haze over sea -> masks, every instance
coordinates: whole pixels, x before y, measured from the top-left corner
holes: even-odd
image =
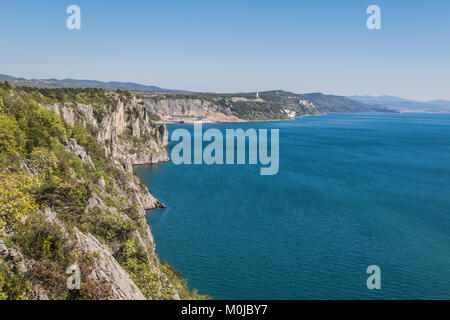
[[[156,250],[162,260],[166,260],[183,273],[190,287],[220,299],[450,299],[450,114],[331,114],[280,122],[221,124],[204,125],[204,130],[213,127],[223,130],[230,128],[280,129],[280,172],[274,176],[261,176],[256,165],[176,165],[172,163],[136,167],[136,172],[146,183],[151,193],[169,207],[152,211],[148,217],[156,243]],[[373,263],[381,267],[381,290],[368,290],[366,286],[366,268]],[[192,124],[169,125],[169,131],[181,127],[193,130]]]

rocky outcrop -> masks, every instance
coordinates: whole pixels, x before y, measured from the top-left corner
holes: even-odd
[[[244,121],[233,114],[230,108],[225,108],[217,103],[200,99],[181,99],[165,98],[163,99],[145,99],[144,101],[146,109],[151,112],[158,115],[161,119],[161,121],[166,123],[179,122],[185,122],[187,123],[200,121],[203,122],[237,122]]]
[[[68,142],[66,148],[67,151],[74,154],[78,157],[84,162],[94,166],[93,162],[91,158],[86,152],[84,148],[79,145],[75,139],[72,138],[68,140]]]
[[[158,130],[159,136],[159,140],[162,145],[165,146],[168,144],[168,133],[169,135],[167,128],[165,124],[163,124],[159,126]]]
[[[5,261],[10,263],[17,271],[23,274],[24,273],[29,269],[28,264],[29,264],[23,257],[22,253],[16,248],[8,248],[5,244],[3,240],[0,240],[0,258],[1,258]]]
[[[8,256],[9,255],[9,251],[5,244],[4,245],[4,241],[0,239],[0,257],[3,257],[4,258]]]
[[[114,105],[104,106],[96,106],[79,103],[75,105],[66,103],[61,105],[53,104],[45,107],[53,111],[66,121],[72,125],[78,122],[82,123],[86,127],[92,127],[97,133],[97,139],[104,144],[105,151],[110,157],[120,161],[122,165],[127,171],[132,172],[132,166],[136,165],[153,164],[161,162],[165,162],[169,160],[165,147],[167,144],[168,137],[167,128],[154,125],[147,115],[148,109],[144,107],[144,101],[134,96],[124,102],[121,98],[112,92],[107,93],[116,101]],[[68,141],[68,148],[85,162],[89,161],[75,141]]]
[[[146,300],[145,296],[142,293],[126,272],[120,265],[112,255],[109,248],[99,242],[95,237],[89,234],[87,236],[75,228],[75,232],[79,247],[83,253],[91,254],[95,254],[96,258],[94,260],[95,267],[89,276],[93,280],[105,282],[110,285],[113,295],[113,299],[128,300]]]
[[[164,208],[165,206],[149,193],[148,189],[138,181],[137,177],[130,185],[134,193],[136,202],[138,202],[143,209],[145,210],[149,210],[157,208]]]

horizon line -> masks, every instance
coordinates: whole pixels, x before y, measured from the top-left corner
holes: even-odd
[[[282,91],[292,93],[298,95],[319,94],[343,97],[351,99],[351,97],[361,97],[380,98],[387,97],[408,100],[411,102],[415,102],[428,103],[438,101],[450,102],[450,100],[443,98],[437,98],[429,100],[421,100],[408,98],[386,94],[377,95],[363,94],[340,95],[318,91],[299,93],[290,90],[282,89],[267,89],[243,92],[245,91],[238,92],[200,91],[181,89],[177,89],[165,88],[161,86],[153,84],[147,84],[131,81],[127,81],[107,80],[109,81],[84,78],[73,78],[69,77],[59,78],[29,78],[18,76],[16,76],[0,73],[0,76],[12,77],[16,80],[31,81],[63,81],[67,80],[80,81],[101,82],[106,84],[113,83],[132,84],[147,87],[153,87],[164,90],[171,91],[176,91],[188,93],[207,94],[247,94],[278,91]],[[2,81],[8,81],[7,79]]]

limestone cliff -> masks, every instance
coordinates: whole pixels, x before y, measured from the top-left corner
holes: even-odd
[[[166,123],[175,122],[186,122],[186,123],[199,121],[206,122],[234,122],[245,121],[234,114],[233,113],[230,108],[224,108],[215,102],[197,98],[170,98],[154,99],[145,99],[144,101],[146,109],[160,117],[161,121]]]
[[[143,101],[146,109],[151,113],[155,115],[163,122],[194,122],[198,121],[205,122],[230,122],[253,121],[278,120],[286,120],[298,116],[317,113],[317,110],[312,106],[305,106],[300,103],[298,99],[283,100],[275,99],[273,94],[264,93],[258,94],[222,94],[192,93],[178,93],[174,94],[142,94]]]
[[[217,94],[209,93],[160,93],[156,94],[142,93],[143,101],[147,110],[159,117],[162,122],[193,122],[197,121],[210,122],[262,121],[267,120],[286,120],[304,116],[335,112],[383,112],[387,110],[353,101],[345,97],[317,93],[311,94],[300,94],[279,90],[254,93]]]
[[[79,103],[75,104],[71,103],[57,104],[46,106],[70,124],[73,125],[77,122],[81,122],[83,126],[92,128],[96,134],[97,139],[102,143],[106,153],[106,155],[119,160],[126,169],[131,172],[132,165],[145,164],[152,164],[169,160],[165,148],[167,144],[166,128],[163,126],[159,128],[154,126],[148,116],[147,110],[144,106],[144,102],[133,95],[125,101],[113,92],[108,92],[114,104],[111,106],[96,106]]]
[[[0,297],[30,299],[197,299],[203,297],[189,290],[185,283],[169,265],[160,262],[155,252],[155,242],[146,221],[146,210],[164,206],[149,193],[142,181],[132,173],[133,164],[151,164],[168,160],[166,149],[168,134],[165,125],[158,126],[150,119],[144,102],[135,95],[128,92],[115,92],[91,89],[87,90],[65,89],[57,90],[20,88],[3,85],[0,89],[0,102],[4,101],[0,110],[0,122],[4,118],[18,123],[23,132],[17,139],[25,136],[27,143],[16,152],[0,153],[2,172],[0,179],[0,188],[9,179],[26,176],[37,184],[34,190],[26,191],[32,204],[36,203],[36,210],[16,221],[6,219],[6,225],[2,228],[3,210],[0,216]],[[81,291],[74,293],[66,288],[66,268],[73,264],[79,264],[83,278]],[[18,283],[14,290],[2,288],[3,280]],[[16,190],[22,194],[26,190]],[[15,187],[18,183],[6,186]],[[9,291],[3,295],[2,290]],[[42,119],[36,122],[32,119]]]

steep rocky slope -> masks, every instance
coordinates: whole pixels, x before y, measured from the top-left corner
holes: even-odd
[[[159,120],[163,122],[193,122],[197,121],[210,122],[229,122],[275,120],[285,120],[304,116],[335,112],[360,112],[389,111],[380,108],[351,100],[345,97],[326,95],[320,93],[308,94],[296,94],[280,90],[255,93],[229,94],[185,93],[174,93],[142,94],[143,101],[147,110]]]
[[[189,290],[179,274],[168,265],[160,262],[155,252],[155,243],[145,218],[146,211],[163,205],[148,192],[146,186],[132,173],[133,164],[150,164],[168,160],[166,151],[167,133],[165,126],[157,126],[149,118],[141,100],[129,92],[91,89],[35,89],[15,87],[3,82],[0,89],[0,299],[194,299],[205,298]],[[81,290],[68,290],[66,283],[69,276],[65,271],[71,265],[77,265],[81,273]]]
[[[145,106],[150,113],[154,115],[163,122],[193,122],[197,121],[210,122],[228,122],[251,121],[278,120],[287,120],[296,115],[290,111],[300,111],[297,105],[289,105],[273,100],[263,98],[256,94],[200,94],[178,93],[176,94],[142,94],[143,99]],[[310,110],[313,112],[305,112],[305,114],[314,114],[314,110]],[[299,116],[303,114],[299,112]]]

